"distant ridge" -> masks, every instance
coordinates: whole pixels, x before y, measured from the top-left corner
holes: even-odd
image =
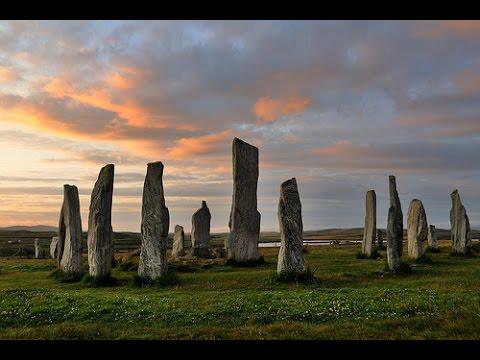
[[[22,231],[41,232],[53,232],[57,231],[57,227],[50,226],[44,225],[24,226],[13,226],[0,228],[0,231]]]

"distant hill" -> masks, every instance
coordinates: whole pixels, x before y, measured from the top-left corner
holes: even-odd
[[[57,227],[42,225],[36,225],[32,226],[13,226],[0,228],[0,231],[22,231],[41,232],[55,232],[57,231]]]

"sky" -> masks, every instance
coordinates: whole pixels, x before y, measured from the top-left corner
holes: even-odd
[[[480,21],[1,21],[0,26],[0,227],[16,225],[57,225],[63,197],[63,184],[75,184],[79,189],[83,228],[86,232],[90,195],[101,166],[115,163],[112,223],[114,230],[140,231],[142,191],[147,162],[163,161],[166,204],[170,212],[170,231],[177,223],[190,232],[192,215],[206,200],[212,214],[212,232],[227,231],[232,191],[231,141],[236,136],[259,148],[260,173],[258,187],[258,202],[262,231],[278,230],[277,209],[281,182],[296,176],[302,203],[304,230],[340,227],[361,227],[364,223],[366,190],[375,189],[377,196],[377,227],[385,228],[388,205],[388,175],[395,174],[405,220],[409,204],[414,197],[423,201],[429,223],[448,229],[451,191],[458,188],[473,227],[480,227]]]

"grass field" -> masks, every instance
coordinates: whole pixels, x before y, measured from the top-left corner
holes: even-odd
[[[136,271],[123,271],[117,266],[113,274],[120,282],[119,287],[91,288],[80,282],[71,284],[59,283],[49,276],[55,267],[54,260],[0,258],[0,338],[47,339],[152,339],[393,339],[480,339],[480,253],[466,258],[449,256],[450,242],[440,241],[442,253],[430,254],[432,264],[415,264],[411,275],[397,276],[383,272],[385,259],[372,260],[356,259],[355,255],[360,246],[351,245],[310,247],[306,259],[318,279],[317,283],[310,285],[276,283],[273,279],[278,249],[261,249],[266,261],[264,265],[252,268],[236,268],[223,265],[221,260],[207,260],[185,266],[180,263],[172,263],[180,279],[180,284],[167,287],[135,288],[128,284]]]

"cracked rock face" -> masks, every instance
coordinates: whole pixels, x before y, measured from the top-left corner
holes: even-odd
[[[64,185],[64,198],[60,214],[59,223],[59,230],[57,248],[56,252],[57,256],[58,267],[65,272],[79,274],[83,272],[82,255],[82,232],[79,197],[77,187],[72,185]]]
[[[89,272],[92,277],[109,277],[111,273],[113,253],[113,232],[111,222],[111,215],[114,175],[114,164],[109,164],[102,168],[92,191],[89,210],[88,229],[88,254]]]
[[[362,246],[362,253],[368,256],[372,255],[374,248],[376,236],[376,195],[374,190],[369,190],[366,194],[366,204],[365,221],[363,237]]]
[[[300,274],[307,270],[303,255],[303,228],[301,208],[301,204],[296,179],[293,178],[281,184],[280,191],[280,198],[278,208],[278,216],[280,231],[281,244],[278,257],[277,270],[278,275],[284,272]]]
[[[423,205],[421,201],[417,199],[413,199],[410,204],[408,211],[407,220],[407,228],[408,250],[408,256],[412,259],[418,259],[424,255],[424,244],[427,240],[428,228],[427,220],[425,211]]]
[[[395,271],[400,267],[400,261],[403,250],[403,215],[399,198],[396,186],[396,181],[395,176],[391,175],[389,177],[389,184],[390,206],[388,213],[387,232],[386,231],[387,245],[387,261],[390,270]]]
[[[466,210],[462,204],[458,190],[454,190],[451,194],[452,207],[450,213],[451,232],[452,248],[452,253],[461,254],[466,254],[469,246],[471,245],[471,234],[469,220]]]
[[[225,244],[228,259],[239,263],[258,260],[260,256],[258,249],[258,245],[260,230],[260,214],[257,210],[257,185],[259,172],[258,161],[258,148],[247,143],[235,137],[232,144],[233,176],[233,187],[232,204],[229,222],[230,231]]]
[[[59,236],[53,236],[55,237],[52,237],[50,245],[50,256],[55,259],[57,256],[58,237]]]
[[[184,230],[182,226],[176,224],[175,228],[173,241],[172,250],[172,257],[174,258],[178,258],[184,256],[185,256],[184,243]]]
[[[167,252],[169,225],[169,212],[165,204],[164,192],[162,179],[164,166],[161,162],[156,162],[147,164],[147,173],[145,179],[143,192],[142,205],[141,240],[142,241],[138,271],[138,275],[143,278],[156,279],[165,275],[168,271],[167,256]]]
[[[209,210],[205,201],[202,201],[202,207],[193,214],[192,219],[191,241],[192,243],[192,255],[197,257],[204,258],[209,258],[211,254],[210,253],[210,227],[211,215]]]

